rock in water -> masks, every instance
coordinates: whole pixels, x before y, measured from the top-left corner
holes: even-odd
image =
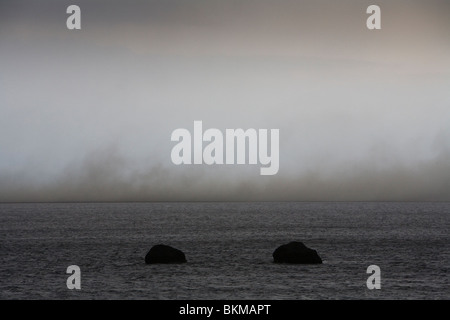
[[[187,262],[185,255],[182,251],[167,245],[159,244],[152,247],[145,257],[145,264],[166,263],[183,263]]]
[[[322,260],[319,256],[316,251],[307,247],[301,242],[291,242],[277,248],[273,253],[274,263],[282,263],[305,264],[321,264]]]

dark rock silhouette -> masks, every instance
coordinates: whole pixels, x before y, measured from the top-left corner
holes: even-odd
[[[322,260],[319,256],[316,251],[307,247],[301,242],[291,242],[277,248],[273,253],[274,262],[277,263],[307,264],[321,264]]]
[[[185,255],[182,251],[167,245],[159,244],[152,247],[145,257],[145,263],[147,264],[166,263],[164,264],[173,263],[183,263],[187,262]]]

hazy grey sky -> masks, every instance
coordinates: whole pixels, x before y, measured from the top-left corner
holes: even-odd
[[[312,0],[308,1],[227,0],[93,1],[0,1],[0,201],[245,200],[450,200],[450,1],[413,1]],[[259,165],[230,166],[175,166],[170,160],[170,152],[175,143],[170,141],[172,130],[179,128],[193,129],[193,120],[202,120],[204,128],[275,128],[280,129],[280,170],[276,176],[259,176]],[[371,31],[366,28],[366,9],[371,3],[381,6],[382,29]],[[66,7],[75,3],[81,7],[81,30],[67,30]]]

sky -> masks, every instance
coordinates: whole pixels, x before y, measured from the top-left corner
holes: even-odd
[[[261,0],[60,1],[0,0],[0,201],[378,201],[450,201],[450,2],[443,0],[420,1],[412,0],[340,0],[277,1]],[[279,172],[272,176],[260,176],[260,165],[173,165],[170,155],[175,143],[169,138],[176,128],[185,128],[192,131],[195,120],[202,120],[204,129],[280,129]],[[381,30],[366,29],[367,7],[373,3],[381,7]],[[81,7],[81,30],[68,30],[66,9],[71,3]]]

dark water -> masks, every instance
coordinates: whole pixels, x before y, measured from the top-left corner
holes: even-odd
[[[48,204],[0,204],[0,298],[8,299],[450,299],[450,290],[448,278],[450,255],[450,203],[326,203],[112,203]],[[317,250],[324,261],[323,265],[280,265],[272,263],[272,253],[276,247],[293,240],[302,241],[308,246]],[[144,257],[150,247],[162,242],[185,251],[189,263],[180,265],[144,265]],[[381,268],[381,290],[368,290],[366,268],[373,263]],[[68,290],[66,268],[74,264],[81,268],[81,290]]]

